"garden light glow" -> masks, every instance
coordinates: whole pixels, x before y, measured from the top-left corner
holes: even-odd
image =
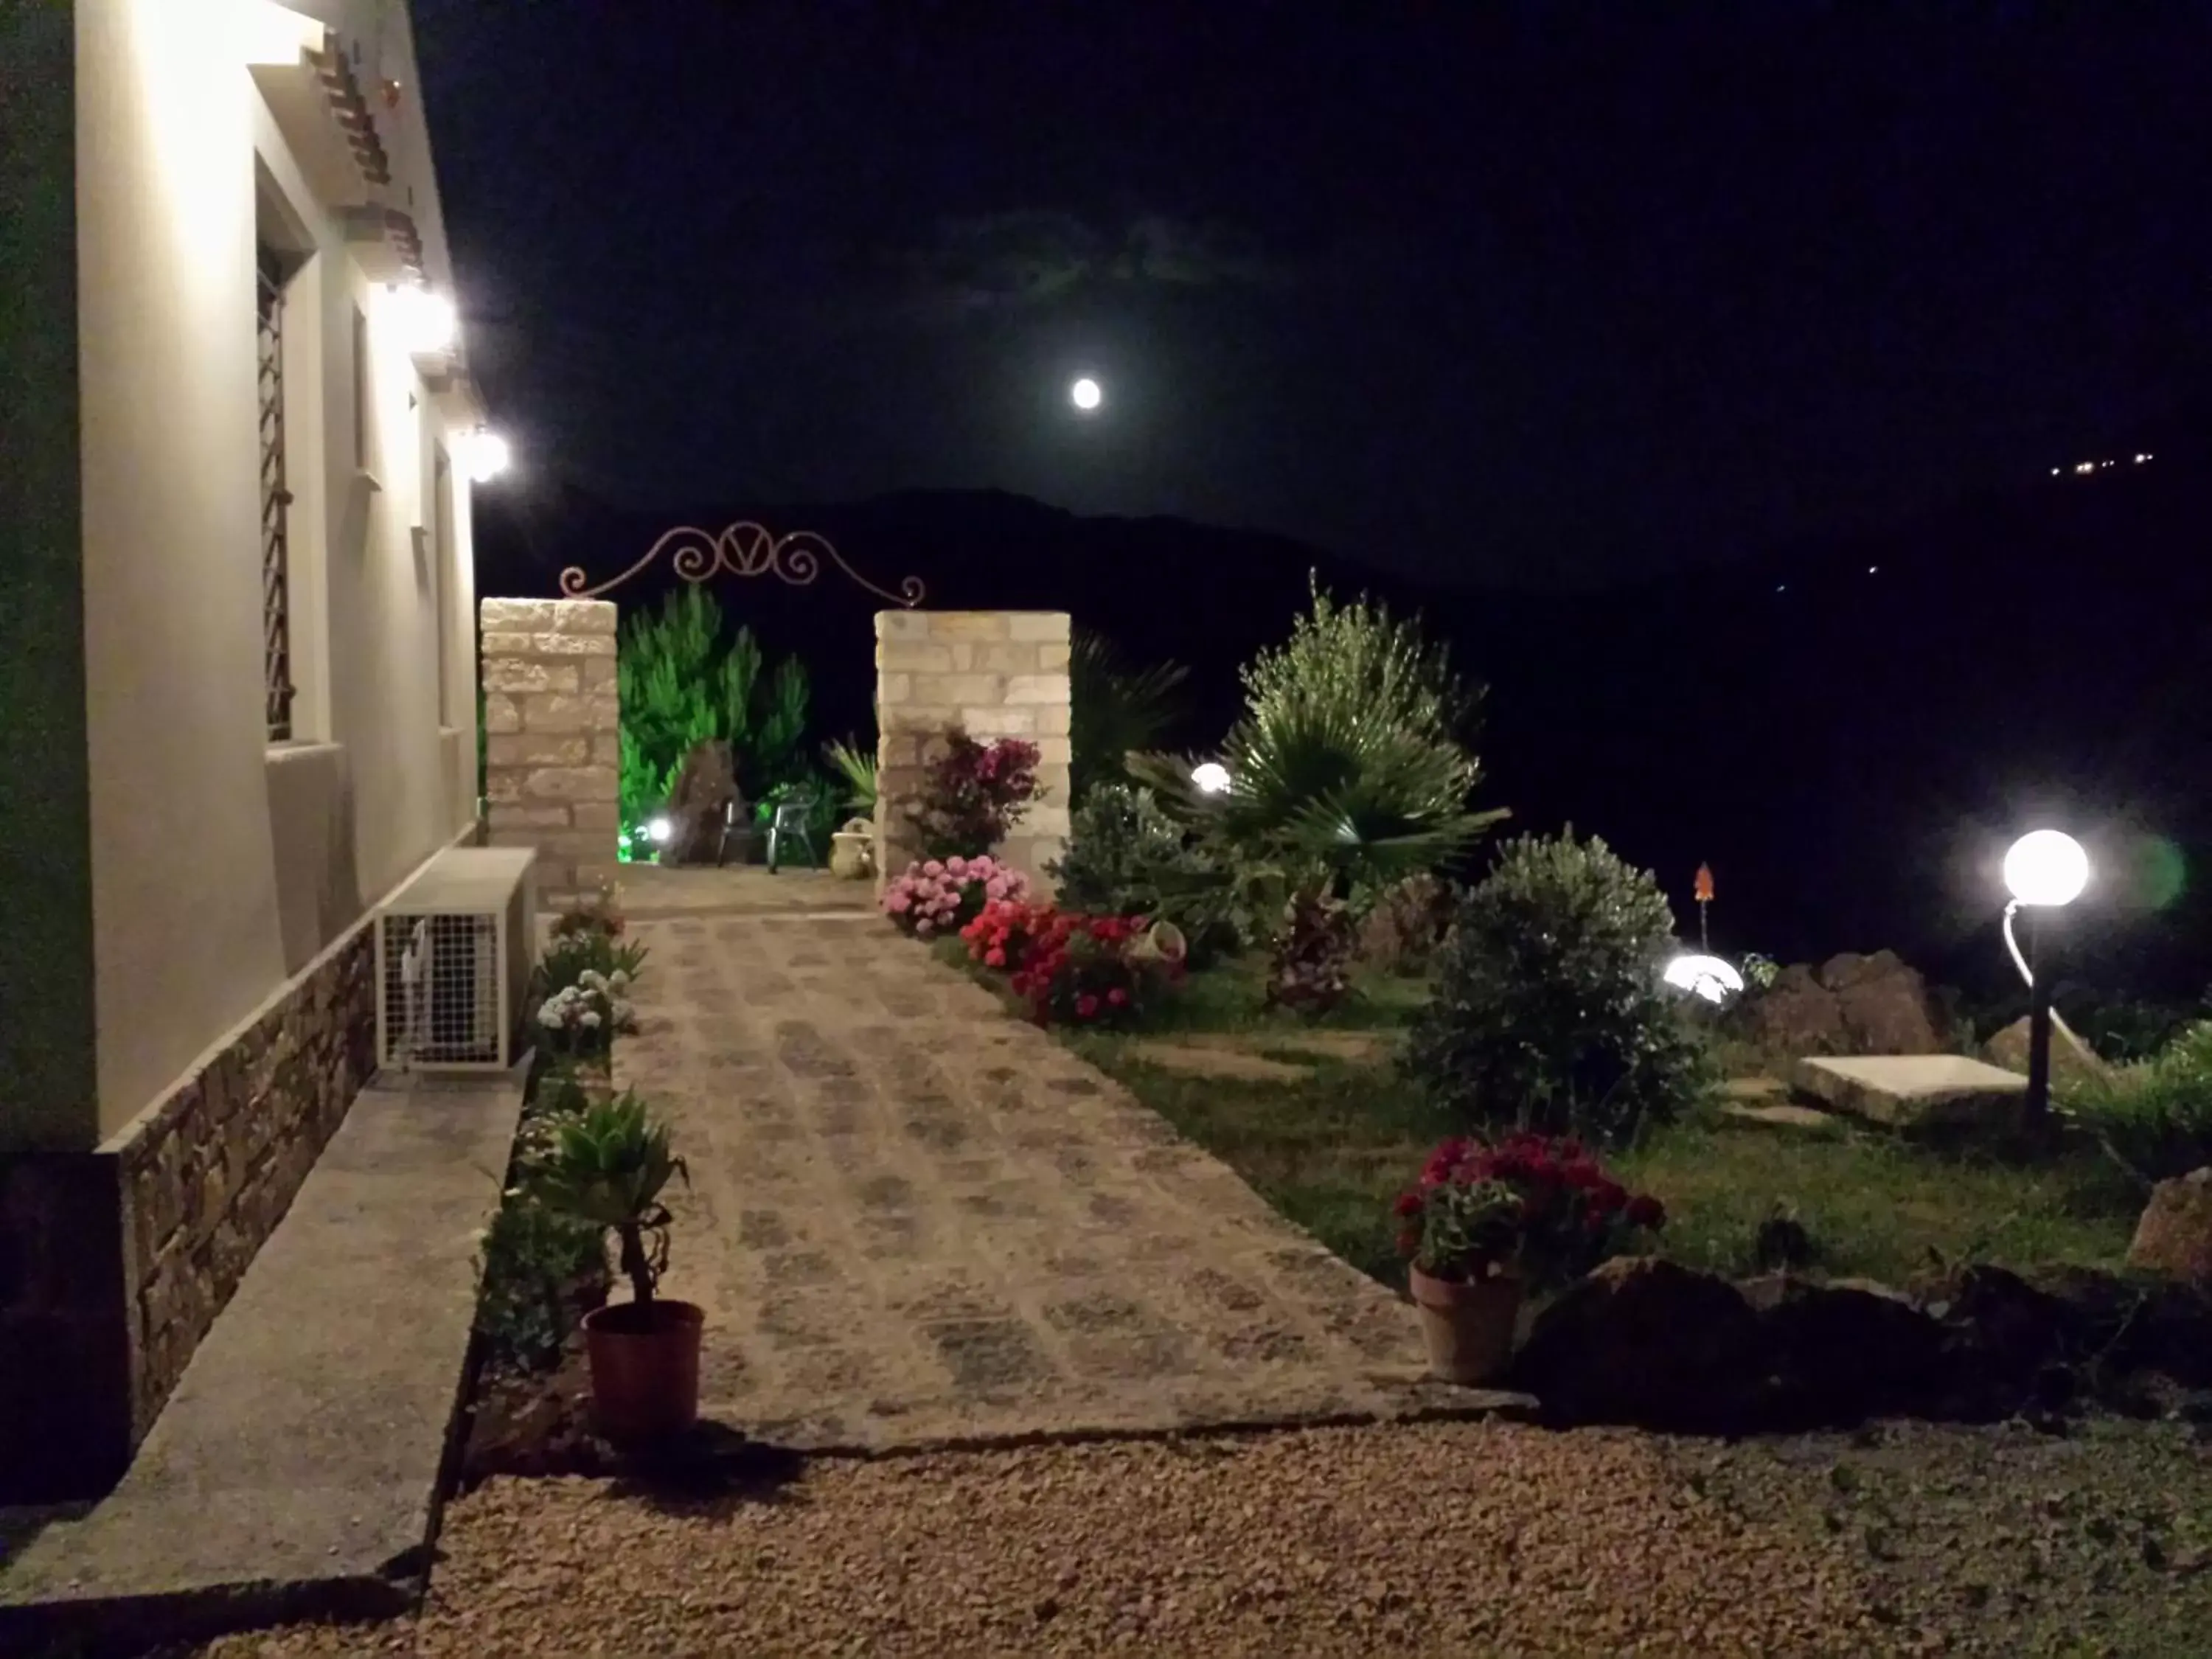
[[[1689,953],[1673,957],[1666,965],[1662,975],[1665,983],[1717,1006],[1744,989],[1745,981],[1739,971],[1726,960],[1710,955]]]

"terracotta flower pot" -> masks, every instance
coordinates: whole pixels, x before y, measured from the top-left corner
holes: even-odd
[[[1410,1291],[1419,1312],[1432,1375],[1458,1385],[1480,1383],[1498,1376],[1510,1358],[1522,1296],[1521,1279],[1510,1274],[1473,1282],[1458,1282],[1431,1278],[1416,1267],[1410,1271]]]
[[[699,1359],[703,1311],[686,1302],[656,1299],[642,1305],[629,1301],[603,1306],[586,1315],[583,1321],[596,1423],[606,1437],[617,1441],[650,1440],[688,1431],[697,1417]]]

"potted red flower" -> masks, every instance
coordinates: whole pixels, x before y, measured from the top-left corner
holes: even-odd
[[[1430,1156],[1417,1185],[1397,1200],[1400,1253],[1408,1259],[1410,1291],[1420,1314],[1432,1372],[1447,1382],[1474,1384],[1498,1376],[1510,1357],[1525,1285],[1547,1286],[1579,1275],[1664,1224],[1664,1210],[1656,1197],[1631,1194],[1575,1140],[1523,1133],[1490,1145],[1467,1138],[1446,1141]]]

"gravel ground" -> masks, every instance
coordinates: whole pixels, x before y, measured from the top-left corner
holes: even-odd
[[[354,1630],[306,1627],[216,1643],[208,1656],[871,1654],[1567,1654],[2202,1653],[2212,1619],[2212,1574],[2193,1571],[2212,1485],[2202,1448],[2148,1431],[2079,1440],[1917,1427],[1723,1446],[1609,1431],[1562,1434],[1492,1421],[1297,1431],[1249,1437],[1081,1445],[813,1463],[779,1490],[708,1499],[653,1498],[594,1480],[493,1481],[451,1506],[429,1607],[418,1620]]]

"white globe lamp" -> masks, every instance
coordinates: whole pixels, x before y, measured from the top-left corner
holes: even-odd
[[[1228,793],[1232,786],[1231,775],[1224,766],[1217,762],[1206,762],[1194,768],[1191,775],[1193,785],[1203,794],[1216,795]]]
[[[2040,829],[2021,836],[2007,852],[2002,870],[2005,884],[2014,901],[2026,907],[2056,908],[2069,904],[2083,892],[2089,877],[2089,860],[2081,844],[2063,831]]]
[[[1663,969],[1662,978],[1666,984],[1717,1006],[1744,990],[1744,981],[1735,967],[1723,958],[1704,953],[1687,953],[1673,957]]]
[[[2021,836],[2005,854],[2002,876],[2011,897],[2002,921],[2006,942],[2030,990],[2028,1083],[2024,1109],[2029,1126],[2037,1127],[2048,1120],[2051,1046],[2054,1018],[2051,994],[2052,975],[2037,962],[2040,917],[2070,904],[2086,888],[2090,874],[2089,860],[2081,843],[2063,831],[2044,828]],[[2023,954],[2012,933],[2013,915],[2024,908],[2028,914],[2028,945]]]

